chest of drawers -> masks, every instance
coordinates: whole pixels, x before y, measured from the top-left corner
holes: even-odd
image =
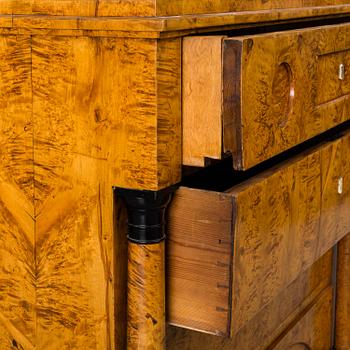
[[[350,41],[349,30],[350,3],[346,0],[262,0],[246,1],[220,0],[187,1],[183,0],[2,0],[0,8],[0,349],[48,350],[181,349],[301,349],[324,350],[336,343],[338,349],[350,348],[346,331],[349,318],[347,272],[348,237],[342,240],[338,254],[334,247],[349,231],[349,148]]]

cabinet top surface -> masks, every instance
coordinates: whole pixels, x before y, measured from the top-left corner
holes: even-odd
[[[235,26],[256,23],[334,15],[350,13],[350,0],[191,0],[55,0],[0,0],[0,28],[52,29],[121,31],[140,32],[165,32],[223,26]]]
[[[197,14],[209,14],[231,12],[237,12],[296,8],[321,7],[350,4],[350,0],[191,0],[193,1],[185,0],[24,0],[20,1],[16,0],[2,0],[0,3],[0,13],[5,14],[42,14],[58,16],[91,16],[95,17],[116,16],[173,16]]]

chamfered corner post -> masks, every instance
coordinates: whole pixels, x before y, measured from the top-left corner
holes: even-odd
[[[116,188],[117,197],[122,198],[127,206],[128,218],[128,252],[127,323],[127,339],[128,349],[147,349],[158,350],[165,349],[165,262],[166,210],[171,199],[175,187],[171,187],[158,191],[144,191]]]

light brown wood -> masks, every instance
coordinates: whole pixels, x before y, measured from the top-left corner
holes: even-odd
[[[37,116],[39,126],[45,134],[38,141],[38,147],[49,138],[50,132],[57,133],[54,123],[56,119],[63,136],[57,142],[67,144],[65,152],[73,152],[75,158],[98,160],[106,166],[106,171],[110,173],[109,180],[113,185],[128,188],[138,188],[154,190],[168,186],[179,181],[181,160],[180,141],[180,59],[178,52],[180,45],[177,39],[162,42],[158,44],[154,40],[91,38],[44,38],[38,37],[33,39],[34,92],[37,96],[34,100],[34,115]],[[61,151],[62,147],[50,149],[52,159],[38,149],[38,156],[49,158],[49,162],[55,162],[58,153],[62,163],[57,166],[63,167],[68,160]],[[105,170],[99,166],[96,171]],[[48,71],[46,75],[42,75],[42,71]],[[64,76],[66,72],[71,72],[68,76]],[[57,99],[66,102],[60,104]],[[70,139],[74,134],[74,142]],[[63,84],[57,84],[61,79]],[[51,87],[46,92],[47,85]],[[55,112],[56,116],[49,118]],[[39,118],[42,114],[46,118]]]
[[[213,159],[221,159],[222,155],[222,146],[223,142],[222,135],[221,105],[222,97],[222,66],[221,61],[216,58],[221,57],[223,36],[208,36],[197,39],[189,38],[184,38],[183,43],[183,79],[182,81],[183,91],[183,163],[195,166],[205,166],[205,157]]]
[[[155,15],[155,2],[152,0],[141,0],[136,3],[131,0],[49,0],[27,0],[19,2],[15,0],[2,0],[0,6],[0,12],[3,14],[18,14],[22,15],[27,14],[35,14],[61,16],[141,16],[150,16]]]
[[[205,158],[219,158],[228,151],[233,153],[234,168],[241,170],[249,168],[286,150],[349,119],[348,115],[350,96],[348,73],[343,80],[339,80],[339,66],[342,62],[348,71],[350,43],[350,24],[339,25],[235,38],[209,37],[192,37],[184,39],[184,57],[190,57],[190,61],[184,69],[183,103],[184,133],[183,159],[185,165],[205,165]],[[206,85],[202,80],[207,74],[209,60],[215,68],[213,74],[221,74],[215,78],[211,78]],[[206,95],[211,102],[206,114],[197,106],[202,105]],[[209,45],[217,48],[215,52],[208,49]],[[208,119],[213,126],[208,132]],[[208,152],[208,149],[216,149],[215,154]],[[217,49],[222,44],[222,50]]]
[[[115,288],[124,288],[125,271],[114,263],[114,255],[123,256],[115,244],[126,244],[119,237],[114,241],[113,208],[113,186],[156,190],[179,181],[181,168],[180,121],[180,96],[181,42],[177,39],[161,41],[117,38],[26,36],[1,36],[0,41],[1,130],[0,204],[1,210],[1,287],[0,320],[2,338],[10,335],[7,344],[15,340],[18,348],[54,350],[63,349],[101,349],[114,350],[124,331],[119,324],[126,312],[118,303],[123,302],[123,291],[115,292]]]
[[[347,0],[310,0],[306,1],[302,0],[259,0],[248,1],[242,0],[206,0],[189,2],[185,0],[158,0],[157,5],[158,15],[168,15],[191,14],[199,13],[232,12],[266,10],[286,8],[322,6],[329,6],[337,4],[347,4]]]
[[[233,239],[233,216],[232,198],[224,194],[213,192],[207,192],[180,188],[176,193],[169,212],[169,226],[167,258],[168,310],[168,321],[173,324],[220,334],[229,333],[230,315],[229,305],[230,301],[232,249]]]
[[[338,249],[338,258],[337,281],[337,293],[336,297],[337,302],[336,307],[336,349],[341,350],[345,350],[349,349],[350,339],[350,284],[349,277],[350,255],[350,236],[349,234],[339,242]]]
[[[165,349],[165,277],[164,264],[165,260],[164,251],[165,243],[163,242],[156,244],[142,245],[129,242],[128,275],[128,349],[133,350],[161,350]]]
[[[322,157],[322,173],[326,175],[322,179],[322,208],[321,227],[330,234],[325,236],[318,242],[318,248],[320,252],[324,251],[329,244],[333,244],[341,239],[346,234],[350,232],[350,217],[349,213],[350,203],[350,160],[349,156],[350,138],[343,138],[340,143],[336,143],[324,150]]]
[[[176,327],[169,327],[167,333],[167,349],[171,350],[175,349],[194,350],[199,348],[205,350],[232,350],[236,349],[253,350],[264,350],[282,334],[286,332],[290,326],[300,315],[319,295],[326,287],[330,285],[331,277],[331,267],[332,253],[329,251],[307,270],[299,275],[295,281],[294,281],[265,307],[232,338],[224,338],[213,335],[197,332]]]
[[[36,316],[35,311],[35,239],[34,182],[32,145],[33,141],[33,123],[31,109],[32,94],[31,87],[31,37],[12,37],[0,37],[0,101],[1,115],[0,126],[1,130],[0,137],[0,264],[0,347],[6,349],[13,349],[13,344],[18,344],[19,349],[22,345],[27,349],[34,349]]]
[[[177,15],[199,13],[214,13],[265,10],[280,8],[310,7],[315,6],[330,6],[334,5],[347,4],[347,0],[311,0],[307,1],[301,0],[290,0],[286,1],[278,0],[256,0],[247,2],[243,0],[209,0],[190,2],[183,0],[139,0],[136,2],[132,0],[52,0],[48,1],[44,0],[27,0],[19,2],[15,0],[2,0],[0,6],[0,12],[6,14],[28,14],[37,13],[46,15],[85,16],[152,16]]]
[[[180,188],[175,197],[169,217],[170,228],[168,260],[169,272],[169,321],[174,324],[211,333],[234,335],[306,269],[350,231],[348,211],[350,194],[348,184],[350,165],[348,153],[350,136],[349,132],[346,135],[287,161],[223,193],[185,188]],[[343,191],[338,193],[339,177],[343,177]],[[225,320],[231,321],[225,325]]]
[[[192,33],[235,29],[256,26],[261,26],[265,23],[276,24],[283,20],[298,21],[304,21],[321,16],[336,17],[350,13],[350,4],[308,7],[276,8],[270,11],[263,10],[220,13],[208,15],[204,14],[198,14],[182,16],[132,17],[91,17],[48,15],[44,16],[35,14],[25,15],[0,14],[0,30],[9,34],[32,34],[70,36],[92,36],[141,37],[145,38],[182,36]]]

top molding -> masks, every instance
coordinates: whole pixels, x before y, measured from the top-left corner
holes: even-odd
[[[110,36],[156,37],[177,36],[184,34],[218,28],[234,28],[255,25],[259,23],[271,23],[290,20],[305,20],[329,16],[335,17],[339,16],[350,15],[350,0],[215,0],[81,0],[25,0],[20,2],[16,0],[0,0],[0,33],[6,32],[15,34],[28,33],[41,33],[49,30],[51,34],[59,35]],[[313,6],[322,2],[324,6]]]
[[[64,16],[95,17],[116,17],[133,16],[140,17],[174,16],[204,14],[253,11],[314,7],[323,7],[350,4],[349,0],[20,0],[0,0],[0,14],[17,15],[28,15],[32,14],[37,15]]]

